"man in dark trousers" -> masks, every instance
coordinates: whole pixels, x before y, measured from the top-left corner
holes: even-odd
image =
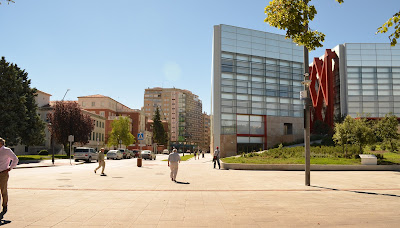
[[[18,163],[19,159],[17,157],[11,149],[7,147],[5,147],[5,140],[2,138],[0,138],[0,183],[2,202],[2,211],[0,214],[0,219],[2,219],[4,215],[7,211],[8,199],[8,194],[7,187],[9,176],[8,172],[12,170],[11,169],[15,168]]]
[[[215,149],[213,157],[214,164],[214,168],[216,168],[216,164],[218,161],[219,170],[220,168],[220,160],[219,162],[220,156],[220,152],[218,147],[216,147],[216,151]]]

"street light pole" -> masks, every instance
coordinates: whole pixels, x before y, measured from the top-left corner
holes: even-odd
[[[304,105],[304,132],[305,154],[305,184],[306,186],[310,186],[310,109],[311,103],[309,87],[311,83],[309,79],[309,68],[308,64],[309,54],[308,50],[306,46],[304,46],[304,79],[303,83],[306,95]],[[308,26],[306,24],[306,30],[308,30]]]
[[[69,91],[71,90],[69,89],[68,88],[64,95],[62,99],[63,102],[64,100],[64,99],[66,95],[68,92]]]

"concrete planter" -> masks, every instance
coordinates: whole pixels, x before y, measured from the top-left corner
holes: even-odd
[[[225,163],[221,162],[221,168],[227,170],[231,169],[238,170],[271,170],[294,171],[305,171],[305,165],[301,164],[254,164],[232,163]],[[311,170],[314,171],[400,171],[400,165],[311,165]]]

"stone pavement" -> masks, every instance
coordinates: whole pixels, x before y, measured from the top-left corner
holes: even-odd
[[[98,167],[96,163],[68,166],[62,166],[32,169],[15,169],[10,172],[9,189],[9,211],[5,216],[6,227],[398,227],[400,222],[400,172],[362,172],[358,171],[336,172],[329,171],[311,172],[311,187],[304,186],[304,172],[292,171],[256,171],[220,170],[212,168],[211,155],[207,153],[206,158],[198,160],[191,159],[180,164],[177,179],[180,183],[172,182],[169,177],[169,169],[166,161],[160,161],[167,156],[158,156],[156,161],[143,161],[143,168],[136,167],[136,159],[114,161],[106,160],[106,178],[94,173],[93,168]]]

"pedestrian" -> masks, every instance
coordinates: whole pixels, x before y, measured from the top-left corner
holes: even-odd
[[[205,154],[204,150],[200,151],[202,152],[202,158],[204,158]]]
[[[197,152],[198,151],[194,150],[194,157],[196,161]]]
[[[7,187],[9,176],[8,172],[15,168],[18,163],[19,159],[17,157],[11,149],[7,147],[5,147],[5,140],[2,138],[0,138],[0,183],[2,202],[2,211],[0,215],[1,220],[7,211],[8,200],[8,196]]]
[[[171,180],[176,182],[176,178],[178,170],[178,163],[180,163],[181,159],[179,154],[178,154],[176,149],[173,149],[172,153],[169,155],[168,160],[168,165],[170,168],[171,172],[170,174]]]
[[[220,156],[220,152],[218,147],[216,147],[216,150],[214,152],[213,163],[214,161],[214,168],[216,168],[216,164],[217,162],[220,170],[220,160],[219,162]]]
[[[197,152],[198,160],[200,156],[200,150],[198,150]]]
[[[98,160],[99,166],[94,170],[95,174],[97,170],[101,167],[102,167],[101,177],[102,176],[106,176],[106,174],[104,172],[105,167],[104,154],[104,148],[101,148],[100,152],[98,154]]]

